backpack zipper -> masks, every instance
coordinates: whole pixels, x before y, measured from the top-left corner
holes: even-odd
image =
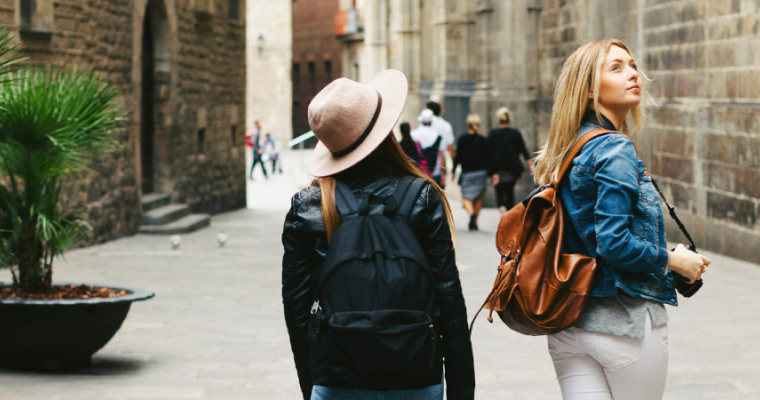
[[[320,331],[320,327],[321,323],[320,318],[320,313],[322,310],[318,299],[313,303],[310,314],[314,316],[315,335],[318,336]]]
[[[431,334],[431,338],[433,343],[431,354],[430,363],[430,370],[433,370],[435,361],[436,345],[437,342],[436,337],[435,329],[433,324],[429,324],[429,329]]]

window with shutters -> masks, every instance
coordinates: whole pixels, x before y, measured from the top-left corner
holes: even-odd
[[[301,88],[300,81],[301,77],[300,76],[300,63],[294,62],[292,66],[292,78],[293,98],[294,105],[300,102],[300,92]]]
[[[317,85],[316,72],[315,63],[313,62],[308,62],[307,67],[308,67],[309,81],[310,92],[311,96],[315,96],[317,93]]]
[[[325,77],[325,81],[326,81],[325,85],[330,83],[333,79],[332,74],[332,65],[331,61],[327,60],[325,62],[324,60]]]
[[[32,32],[36,33],[51,34],[54,27],[53,0],[16,0],[19,20],[19,30],[22,34]]]
[[[240,0],[229,0],[229,8],[228,17],[230,21],[239,22],[240,20]]]

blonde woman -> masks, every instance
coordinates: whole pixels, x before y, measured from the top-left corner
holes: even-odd
[[[453,162],[452,177],[454,176],[457,166],[461,164],[461,171],[459,183],[461,187],[463,204],[470,217],[468,228],[470,231],[478,230],[477,220],[482,207],[482,196],[486,189],[488,149],[487,139],[480,134],[480,117],[474,114],[467,116],[466,122],[468,131],[468,135],[461,135],[457,143],[457,151]]]
[[[645,109],[640,100],[646,95],[646,80],[628,47],[618,39],[590,42],[577,50],[565,62],[556,86],[549,140],[536,158],[534,176],[539,185],[552,182],[565,155],[580,136],[594,128],[602,128],[618,132],[591,139],[572,162],[571,170],[559,185],[558,191],[566,211],[566,219],[563,248],[568,253],[577,253],[595,257],[597,265],[590,297],[576,326],[548,337],[548,345],[564,399],[661,400],[664,391],[668,365],[667,323],[668,317],[664,304],[677,305],[672,272],[677,273],[692,281],[700,278],[710,260],[679,245],[674,251],[667,251],[662,211],[648,171],[638,156],[630,134],[641,129]]]

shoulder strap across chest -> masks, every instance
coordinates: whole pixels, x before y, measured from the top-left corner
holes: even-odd
[[[387,216],[399,215],[405,217],[410,215],[415,202],[420,191],[425,182],[423,178],[414,178],[410,176],[403,176],[399,182],[394,192],[391,196],[383,197],[370,196],[359,203],[348,184],[342,181],[337,181],[335,200],[337,209],[342,221],[369,214],[371,204],[383,204],[383,214]]]

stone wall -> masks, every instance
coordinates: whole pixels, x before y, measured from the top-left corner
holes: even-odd
[[[181,151],[175,154],[173,175],[177,177],[174,197],[179,201],[188,203],[192,210],[215,213],[245,207],[245,201],[245,74],[246,45],[244,1],[239,2],[241,8],[239,21],[229,21],[227,9],[229,0],[214,0],[214,14],[202,26],[189,1],[177,1],[179,51],[177,57],[176,98],[172,112],[175,116],[171,124],[173,149]],[[197,131],[205,127],[204,149],[200,152]]]
[[[37,0],[40,10],[50,14],[46,16],[51,24],[21,29],[20,0],[1,0],[0,5],[0,23],[20,35],[15,40],[22,43],[29,58],[25,63],[73,65],[94,69],[106,80],[120,89],[119,102],[129,114],[123,129],[119,132],[120,148],[94,165],[92,171],[71,180],[66,201],[69,207],[87,210],[94,229],[88,243],[100,242],[135,233],[141,218],[142,177],[141,142],[142,45],[143,21],[147,8],[158,15],[161,25],[156,37],[162,52],[156,61],[153,126],[156,142],[157,188],[172,194],[172,201],[188,203],[193,211],[216,213],[245,206],[244,143],[245,40],[244,5],[241,1],[240,17],[235,21],[229,19],[228,0],[150,0],[120,0]],[[203,145],[199,143],[198,130],[205,128]]]
[[[482,104],[507,104],[517,110],[515,122],[527,134],[535,149],[546,140],[551,110],[551,97],[562,62],[579,46],[591,40],[614,37],[622,40],[633,50],[641,67],[652,80],[650,87],[654,102],[648,106],[649,120],[637,144],[642,157],[690,231],[699,247],[760,263],[760,223],[760,16],[760,3],[753,1],[711,0],[656,1],[546,0],[494,2],[495,13],[504,21],[496,34],[504,40],[496,56],[502,63],[489,63],[496,70],[491,97]],[[685,240],[666,214],[668,238],[677,242]],[[529,34],[533,28],[538,32],[538,43],[507,39]],[[537,46],[537,57],[531,57],[531,45]],[[537,20],[532,25],[530,16],[538,14]],[[533,80],[527,71],[538,71]],[[512,14],[512,18],[506,22],[503,16]]]

